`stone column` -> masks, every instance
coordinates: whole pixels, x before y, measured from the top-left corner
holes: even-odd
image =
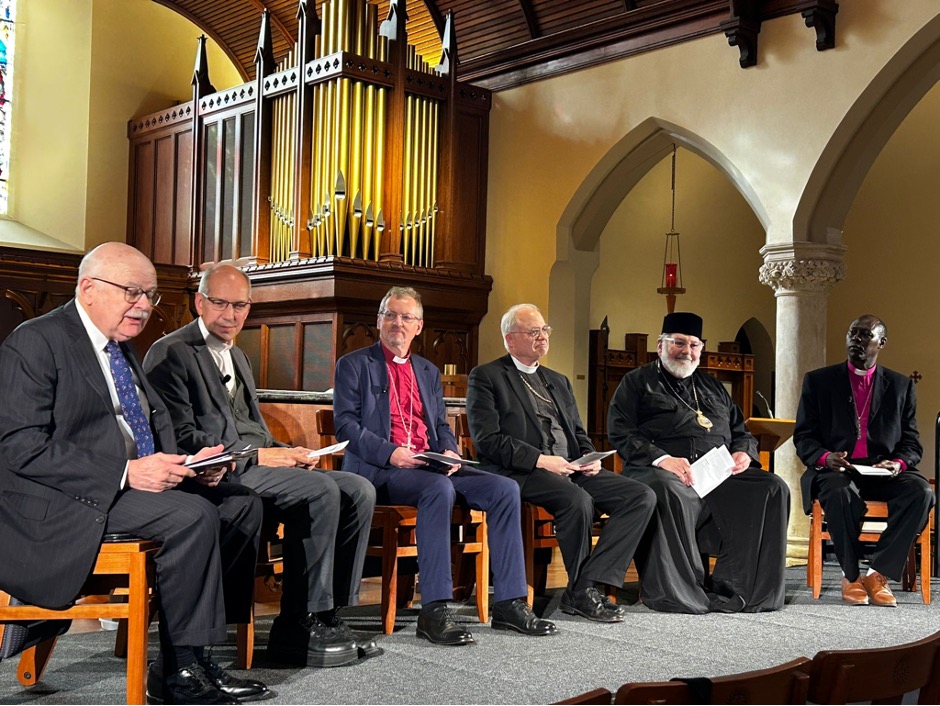
[[[777,302],[776,329],[776,392],[774,413],[777,418],[795,419],[804,373],[826,364],[827,301],[830,288],[844,278],[844,245],[805,242],[765,245],[760,251],[765,261],[760,270],[760,281],[774,289]],[[805,468],[797,456],[791,438],[775,452],[775,470],[789,485],[791,492],[791,513],[788,531],[788,558],[797,563],[807,558],[809,520],[803,512],[799,480]]]

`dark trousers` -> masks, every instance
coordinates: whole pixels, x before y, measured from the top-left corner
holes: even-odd
[[[416,536],[422,603],[453,599],[453,586],[451,566],[451,525],[453,506],[458,493],[471,508],[486,512],[495,601],[525,597],[527,593],[522,545],[519,488],[515,481],[481,470],[463,467],[451,476],[420,469],[385,468],[377,472],[373,481],[378,491],[379,502],[417,506]],[[488,590],[486,586],[476,590]]]
[[[269,467],[254,465],[238,476],[238,481],[258,492],[264,501],[266,511],[273,512],[275,518],[284,523],[284,568],[281,604],[281,615],[292,617],[358,603],[359,590],[375,502],[375,488],[366,480],[352,473],[285,467]]]
[[[859,536],[866,507],[865,500],[886,501],[888,506],[887,526],[876,545],[871,558],[871,568],[892,579],[900,580],[912,544],[926,524],[929,512],[936,500],[927,480],[914,469],[909,469],[892,478],[868,477],[852,472],[824,472],[817,474],[812,485],[822,507],[838,561],[847,579],[854,580],[859,576],[859,560],[864,550]]]
[[[785,592],[784,576],[789,505],[789,489],[781,478],[756,468],[751,468],[729,478],[702,499],[692,488],[684,485],[675,474],[653,467],[624,468],[624,474],[650,485],[657,498],[657,510],[637,557],[643,603],[652,609],[667,612],[703,613],[708,611],[710,593],[742,596],[749,613],[783,608]],[[707,586],[698,538],[699,532],[710,533],[718,540],[716,566]]]
[[[580,579],[621,587],[627,569],[655,509],[657,498],[651,489],[638,481],[604,470],[593,476],[577,473],[567,477],[541,469],[535,469],[525,476],[511,476],[522,482],[521,499],[544,508],[554,516],[556,533],[568,577],[568,587],[572,589]],[[596,508],[609,516],[596,546],[592,549],[592,531]]]
[[[247,622],[253,596],[253,586],[262,514],[261,500],[255,493],[237,483],[223,482],[212,489],[191,481],[185,481],[176,489],[155,493],[130,489],[122,492],[109,510],[106,532],[129,533],[142,538],[159,541],[162,545],[155,555],[156,579],[160,604],[160,638],[162,655],[172,658],[171,646],[202,646],[222,643],[226,640],[226,622]]]

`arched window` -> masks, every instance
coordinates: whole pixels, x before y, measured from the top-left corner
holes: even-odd
[[[13,64],[15,37],[16,0],[0,0],[0,216],[8,213],[8,188],[10,153],[10,144],[13,91]]]

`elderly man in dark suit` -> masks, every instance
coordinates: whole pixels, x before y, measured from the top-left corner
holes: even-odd
[[[556,633],[554,623],[536,618],[525,601],[527,591],[522,550],[519,492],[516,483],[487,472],[460,465],[449,466],[437,473],[415,454],[424,451],[438,452],[460,464],[456,439],[447,421],[439,370],[427,360],[410,352],[411,343],[423,328],[423,309],[419,293],[410,288],[392,287],[380,303],[377,322],[380,342],[343,356],[336,364],[334,387],[334,415],[337,437],[349,441],[343,467],[372,481],[382,502],[418,506],[416,537],[421,584],[422,607],[417,624],[417,635],[438,645],[462,645],[474,642],[471,633],[456,622],[446,603],[453,597],[450,530],[454,501],[459,493],[472,508],[486,511],[494,579],[493,629],[512,630],[532,637]]]
[[[320,667],[338,666],[383,652],[370,637],[355,637],[337,612],[339,607],[357,604],[376,492],[369,482],[356,475],[340,471],[326,472],[313,469],[317,462],[310,449],[289,446],[274,440],[261,414],[248,357],[233,343],[249,314],[251,283],[242,271],[230,265],[218,265],[203,272],[195,302],[199,319],[154,343],[144,362],[150,380],[167,403],[181,451],[189,452],[206,444],[223,444],[226,449],[238,449],[250,444],[258,448],[257,460],[239,463],[233,480],[255,490],[264,499],[267,510],[284,523],[284,576],[280,611],[271,628],[267,651],[269,658],[282,663]]]
[[[467,399],[467,413],[475,448],[485,468],[513,479],[520,485],[522,499],[546,508],[555,517],[557,538],[568,575],[568,585],[560,603],[563,611],[600,622],[622,622],[624,612],[597,589],[604,585],[621,586],[630,562],[656,506],[655,494],[644,484],[601,468],[600,459],[581,465],[572,462],[595,450],[583,427],[569,379],[539,363],[548,352],[551,332],[538,308],[528,303],[511,307],[501,319],[501,330],[508,355],[470,371]],[[592,530],[596,508],[610,516],[592,552]]]
[[[846,336],[847,361],[809,372],[804,378],[794,436],[797,452],[808,468],[800,480],[805,512],[810,513],[813,498],[819,498],[842,571],[842,599],[852,605],[896,606],[896,600],[887,583],[888,578],[899,580],[911,546],[926,523],[935,498],[927,480],[914,468],[923,455],[916,424],[916,402],[913,381],[908,377],[877,364],[878,355],[887,343],[887,327],[878,317],[866,314],[853,321]],[[864,551],[858,539],[865,510],[865,500],[887,501],[889,510],[888,524],[875,547],[866,576],[860,576],[859,561]]]
[[[128,533],[162,543],[155,559],[160,601],[160,655],[148,674],[148,698],[154,702],[215,704],[262,698],[271,694],[261,682],[236,679],[222,670],[202,647],[226,639],[226,622],[248,621],[261,517],[261,501],[251,490],[222,480],[228,467],[214,468],[199,476],[183,464],[187,457],[178,454],[169,416],[159,396],[150,386],[128,341],[142,332],[153,306],[159,301],[155,269],[143,254],[121,243],[105,243],[81,260],[75,300],[18,327],[0,348],[0,386],[8,400],[0,409],[0,587],[22,601],[53,609],[71,603],[91,571],[105,533]],[[197,459],[222,450],[218,447],[198,450]]]

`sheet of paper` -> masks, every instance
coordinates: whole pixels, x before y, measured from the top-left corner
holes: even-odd
[[[308,458],[313,458],[338,452],[344,449],[349,444],[348,440],[346,441],[340,442],[323,448],[312,451],[308,454]]]
[[[258,448],[251,448],[250,445],[239,451],[226,451],[212,456],[197,460],[193,460],[185,464],[189,468],[201,474],[210,469],[250,456],[257,455]]]
[[[726,446],[723,445],[712,449],[696,461],[691,464],[693,483],[692,488],[700,497],[704,497],[729,477],[735,464]]]
[[[888,469],[852,463],[852,465],[860,474],[868,476],[891,476],[892,472]]]
[[[609,451],[597,452],[597,451],[586,454],[570,462],[574,465],[581,466],[588,465],[596,461],[601,460],[615,453],[614,449]]]

